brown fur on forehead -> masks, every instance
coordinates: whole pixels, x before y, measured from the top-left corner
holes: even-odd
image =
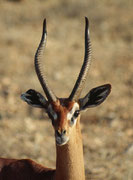
[[[59,99],[58,101],[54,102],[51,103],[52,106],[54,111],[56,112],[60,112],[60,111],[62,108],[67,110],[68,112],[72,109],[75,102],[74,101],[70,101],[66,99]]]
[[[58,127],[62,128],[66,125],[67,121],[67,113],[72,109],[75,102],[66,101],[68,100],[66,99],[61,99],[55,102],[51,102],[53,103],[51,104],[53,109],[57,114],[58,118],[57,119],[57,123]]]

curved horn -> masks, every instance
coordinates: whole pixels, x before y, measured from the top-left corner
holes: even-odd
[[[84,61],[78,77],[73,89],[69,97],[69,100],[77,100],[77,99],[80,95],[81,92],[86,79],[87,73],[89,69],[91,60],[91,46],[89,32],[89,22],[87,17],[85,17],[85,52]]]
[[[35,62],[35,67],[36,73],[43,89],[45,93],[47,98],[50,101],[54,101],[54,103],[57,99],[57,98],[54,94],[50,89],[48,86],[48,84],[42,70],[42,67],[41,62],[44,50],[46,43],[46,38],[47,34],[46,27],[46,19],[44,19],[43,25],[43,29],[42,36],[41,40],[35,55],[35,59],[34,64]]]

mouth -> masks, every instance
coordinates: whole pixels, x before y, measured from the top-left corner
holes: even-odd
[[[57,136],[55,137],[56,139],[56,143],[58,146],[62,146],[66,144],[67,144],[67,143],[69,140],[69,138],[65,136],[61,137]]]

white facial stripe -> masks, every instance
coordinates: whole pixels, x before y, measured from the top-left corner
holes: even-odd
[[[67,117],[68,120],[72,120],[70,119],[72,118],[74,113],[75,113],[76,110],[79,110],[79,104],[77,103],[76,102],[70,112],[68,112]]]
[[[57,115],[53,109],[51,104],[49,104],[48,108],[48,112],[51,114],[55,121],[56,119],[57,121]]]

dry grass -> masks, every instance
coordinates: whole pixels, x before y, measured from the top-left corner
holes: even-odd
[[[42,92],[34,70],[33,61],[34,55],[41,36],[42,24],[43,18],[46,17],[48,26],[48,39],[45,62],[46,67],[44,67],[50,84],[58,96],[68,96],[72,88],[82,63],[84,48],[84,16],[88,16],[90,20],[90,27],[93,52],[93,61],[89,75],[83,95],[90,89],[94,87],[108,82],[112,84],[112,92],[110,96],[104,104],[97,108],[88,110],[82,117],[82,128],[84,144],[85,165],[87,177],[91,176],[91,179],[106,180],[133,180],[133,174],[133,101],[133,30],[133,15],[132,11],[133,3],[131,0],[126,1],[122,0],[112,1],[103,0],[67,1],[52,0],[46,1],[39,0],[23,1],[11,1],[1,0],[0,3],[0,62],[0,148],[0,156],[6,157],[23,158],[31,158],[48,166],[55,167],[55,153],[53,132],[50,120],[47,117],[41,110],[30,108],[20,100],[20,94],[30,88],[32,88]]]

